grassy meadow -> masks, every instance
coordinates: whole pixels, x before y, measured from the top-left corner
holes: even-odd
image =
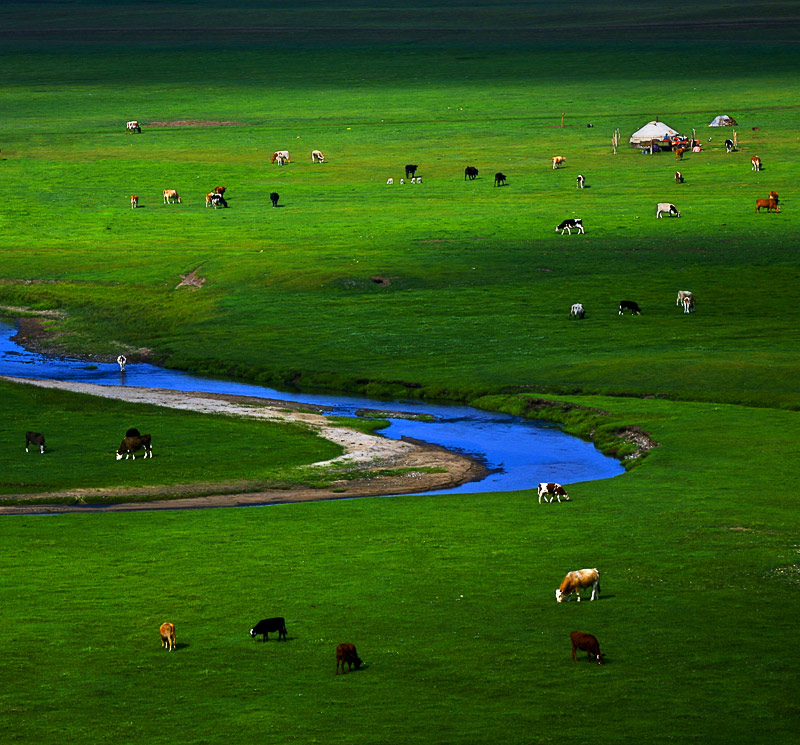
[[[249,509],[4,518],[0,527],[0,741],[12,743],[308,743],[793,742],[799,721],[791,638],[798,607],[798,409],[800,405],[797,181],[800,134],[798,15],[792,3],[696,3],[551,6],[542,2],[375,5],[314,2],[297,11],[276,3],[235,0],[222,14],[216,5],[64,2],[7,5],[0,37],[5,73],[0,84],[0,304],[10,315],[44,311],[53,349],[73,354],[142,357],[197,372],[289,386],[468,401],[519,413],[543,395],[605,412],[603,431],[638,424],[661,444],[623,477],[571,486],[572,503],[540,506],[530,492],[359,500]],[[168,425],[183,436],[198,433],[184,461],[156,450],[157,483],[277,478],[336,449],[302,432],[1,385],[0,492],[138,485],[105,450],[20,456],[25,421],[71,432]],[[643,156],[626,145],[631,132],[655,117],[705,143],[701,154]],[[600,602],[556,605],[552,593],[567,570],[598,566],[603,590]],[[608,665],[571,662],[571,630],[597,634]],[[285,615],[290,640],[255,643],[246,632],[260,617]],[[351,675],[334,677],[335,645],[354,642],[367,667]],[[738,119],[739,152],[724,153],[729,130],[705,126],[720,112]],[[178,650],[162,654],[156,630],[164,619],[176,623]],[[754,199],[779,192],[781,214],[754,214]],[[553,228],[566,217],[582,217],[586,235],[560,236]],[[205,209],[204,194],[225,184],[229,210]],[[678,289],[694,291],[698,312],[686,317],[674,304]],[[399,184],[405,163],[418,163],[422,184]],[[659,201],[675,202],[683,217],[655,220]],[[192,269],[207,280],[200,290],[176,286]],[[619,317],[619,300],[637,300],[644,315]],[[293,163],[281,168],[268,162],[276,149],[290,149]],[[177,188],[184,203],[163,205],[164,188]],[[583,322],[567,320],[574,301],[587,307]],[[142,135],[125,134],[128,119],[141,121]],[[464,182],[466,165],[479,167],[480,178]],[[612,155],[611,134],[618,127],[623,145]],[[315,147],[327,154],[325,164],[310,163]],[[493,187],[494,172],[506,173],[508,186]],[[765,163],[762,173],[749,170],[754,153]],[[270,446],[247,454],[253,438]]]

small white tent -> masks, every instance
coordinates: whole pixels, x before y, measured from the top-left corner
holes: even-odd
[[[636,147],[643,147],[649,145],[651,141],[659,141],[667,137],[678,135],[678,132],[662,122],[655,121],[651,121],[635,132],[633,134],[630,139],[631,146]]]
[[[738,126],[738,123],[731,117],[727,115],[717,115],[708,126],[712,127],[729,126]]]

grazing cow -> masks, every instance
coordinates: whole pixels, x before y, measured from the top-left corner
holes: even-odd
[[[576,179],[576,184],[577,188],[579,188],[583,189],[585,184],[585,178],[583,174],[579,174]]]
[[[25,447],[26,453],[29,452],[29,445],[39,446],[40,454],[43,454],[45,450],[45,439],[43,435],[39,433],[38,432],[26,432],[26,440]]]
[[[552,156],[552,167],[554,170],[566,163],[566,158],[562,156]]]
[[[555,232],[561,231],[562,236],[565,230],[571,236],[571,230],[576,229],[581,234],[585,233],[582,223],[582,219],[578,218],[568,219],[563,221],[556,227]]]
[[[619,315],[622,315],[624,310],[630,310],[633,314],[637,315],[641,315],[641,311],[637,303],[634,301],[622,300],[624,301],[620,301],[619,310]]]
[[[262,634],[262,641],[268,641],[268,633],[278,633],[280,642],[281,639],[286,640],[287,631],[284,617],[273,617],[275,618],[264,619],[258,622],[254,627],[250,629],[250,636],[255,639],[257,635]]]
[[[755,211],[759,212],[762,207],[766,208],[768,212],[773,211],[779,214],[780,210],[777,200],[771,198],[766,199],[756,199],[756,206]]]
[[[676,170],[675,175],[675,182],[678,183],[684,183],[684,178],[681,172]]]
[[[475,167],[469,166],[465,168],[464,176],[465,180],[474,180],[479,174],[479,170]]]
[[[576,650],[587,651],[587,662],[591,661],[591,655],[595,656],[599,665],[603,665],[603,660],[604,654],[600,653],[598,640],[591,634],[576,631],[571,633],[572,651],[572,656],[573,660],[577,661]]]
[[[116,360],[120,368],[120,372],[124,372],[127,359],[124,355],[120,354]]]
[[[319,150],[313,150],[311,154],[312,159],[312,163],[321,163],[325,162],[325,157],[323,153]]]
[[[507,177],[501,172],[496,172],[494,179],[494,186],[500,186],[505,185]]]
[[[353,665],[357,671],[363,662],[357,655],[356,647],[350,643],[344,643],[337,646],[336,655],[336,674],[338,674],[340,663],[342,673],[345,674],[345,663],[349,664],[347,669],[352,670]]]
[[[560,504],[563,496],[564,501],[571,501],[566,491],[562,485],[552,482],[544,482],[538,484],[538,502],[541,503],[544,497],[545,502],[551,503],[556,498]],[[549,496],[549,500],[546,498]]]
[[[131,204],[131,208],[136,208],[138,207],[139,199],[138,195],[133,194],[135,195],[131,195],[130,200]]]
[[[402,177],[399,181],[400,184],[403,185],[405,184],[405,181]]]
[[[580,589],[592,586],[591,602],[600,594],[599,573],[597,568],[571,571],[567,574],[559,587],[555,592],[556,599],[558,603],[569,601],[572,594],[576,594],[579,603],[581,599],[580,594]]]
[[[683,158],[684,153],[686,152],[686,148],[680,147],[675,150],[676,158],[678,160],[682,160]]]
[[[762,164],[761,160],[759,156],[753,156],[751,159],[751,170],[756,171],[762,171]]]
[[[417,182],[417,181],[416,177],[412,177],[410,180],[411,185],[412,184],[416,184]]]
[[[417,177],[416,179],[416,183],[419,184],[423,183],[422,182],[422,178],[421,177]]]
[[[772,190],[769,194],[769,198],[774,200],[777,204],[779,201],[779,197],[777,192],[773,191]]]
[[[726,153],[731,153],[734,149],[734,143],[732,139],[726,139],[724,143],[726,149]]]
[[[405,165],[405,177],[408,178],[415,176],[418,166],[413,164]]]
[[[126,124],[126,131],[131,133],[135,132],[137,133],[141,133],[141,127],[137,121],[128,121]]]
[[[695,311],[695,300],[691,291],[678,291],[676,302],[676,306],[683,306],[684,310],[684,313],[690,313]]]
[[[394,181],[393,178],[388,178],[386,183],[388,184],[386,185],[393,185]]]
[[[663,213],[680,218],[680,213],[674,204],[668,203],[658,203],[657,206],[656,217],[660,219]]]
[[[124,454],[126,461],[130,455],[135,461],[135,452],[142,449],[145,451],[144,458],[153,457],[151,442],[151,434],[126,436],[123,440],[116,454],[116,460],[121,460]]]
[[[571,306],[570,318],[574,318],[583,319],[585,314],[584,306],[580,303],[576,303]]]
[[[207,207],[211,205],[216,210],[218,207],[227,208],[228,206],[227,202],[224,198],[220,193],[211,192],[206,195],[205,206]]]
[[[181,198],[177,191],[173,189],[165,189],[163,192],[164,203],[169,204],[170,202],[174,202],[181,203]]]
[[[175,627],[173,623],[169,622],[165,622],[160,627],[160,634],[162,642],[162,647],[171,651],[176,647]]]
[[[212,192],[223,196],[227,189],[227,187],[223,186],[217,186]]]
[[[278,207],[279,195],[277,192],[272,192],[271,194],[270,192],[270,197],[272,204],[273,207]]]
[[[275,151],[270,162],[275,163],[277,159],[279,165],[284,165],[282,164],[290,162],[289,150],[283,150],[279,151]]]

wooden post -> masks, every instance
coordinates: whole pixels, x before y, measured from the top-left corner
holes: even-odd
[[[564,124],[564,120],[565,112],[562,111],[561,116],[561,126],[563,129]]]
[[[733,135],[734,149],[738,149],[738,140],[737,131],[733,129]]]

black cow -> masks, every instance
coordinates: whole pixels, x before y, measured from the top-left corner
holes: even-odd
[[[26,453],[29,452],[28,448],[30,444],[40,447],[39,448],[42,455],[45,449],[45,439],[42,434],[35,432],[26,432],[26,442],[25,447]]]
[[[469,179],[470,180],[474,180],[478,176],[479,172],[477,168],[470,166],[465,168],[465,180]]]
[[[417,165],[412,164],[405,166],[405,174],[406,178],[414,177],[418,167]]]
[[[250,629],[250,634],[253,639],[260,634],[262,635],[262,641],[267,641],[270,632],[279,634],[279,642],[282,637],[285,641],[287,632],[284,617],[273,617],[275,618],[264,619],[258,622],[254,627]]]
[[[581,234],[585,233],[582,223],[582,219],[578,218],[568,219],[563,221],[556,227],[555,232],[561,232],[562,236],[565,231],[571,236],[571,229],[576,229]]]
[[[279,195],[277,192],[273,192],[271,193],[270,194],[270,198],[272,202],[273,207],[278,207]]]
[[[501,172],[496,172],[494,180],[494,186],[498,186],[505,185],[506,180],[506,176]]]
[[[624,310],[630,310],[632,314],[641,315],[641,311],[638,305],[635,301],[624,300],[620,302],[619,309],[619,315],[622,315]]]

